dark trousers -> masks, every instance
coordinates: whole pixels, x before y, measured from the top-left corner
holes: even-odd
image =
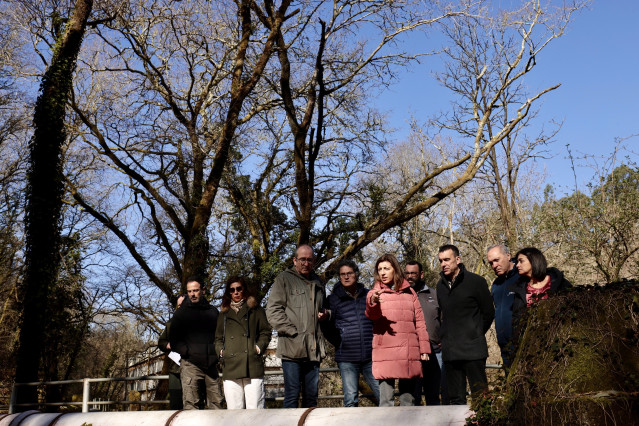
[[[422,391],[425,398],[425,402],[427,406],[436,405],[449,405],[449,399],[445,371],[441,357],[441,352],[439,353],[430,353],[428,361],[422,361],[422,370],[423,376],[420,380],[415,393],[416,405],[421,405],[421,399]]]
[[[169,410],[179,410],[183,409],[183,398],[180,374],[176,373],[169,372],[169,381],[168,385],[169,401]]]
[[[449,396],[451,405],[462,405],[466,404],[466,383],[470,384],[471,394],[487,388],[486,363],[486,359],[479,359],[481,360],[444,361],[444,365],[448,387]]]

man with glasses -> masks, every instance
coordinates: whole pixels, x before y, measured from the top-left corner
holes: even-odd
[[[329,314],[324,310],[325,296],[325,289],[320,279],[313,270],[315,260],[313,249],[307,245],[302,245],[297,248],[293,266],[277,275],[271,290],[266,309],[268,321],[278,334],[277,355],[282,361],[285,393],[284,408],[297,408],[300,391],[302,392],[302,408],[317,406],[320,361],[325,357],[325,340],[320,327],[320,321],[328,320]]]
[[[441,342],[439,335],[441,323],[441,318],[436,289],[429,286],[424,282],[424,272],[421,263],[414,261],[409,261],[405,267],[406,278],[412,288],[417,294],[423,311],[431,347],[431,355],[428,361],[422,361],[422,369],[423,377],[418,383],[418,388],[415,392],[415,402],[421,402],[422,388],[427,405],[448,405],[448,394],[442,357]]]
[[[328,298],[328,308],[330,312],[331,320],[328,326],[327,338],[336,347],[335,358],[339,368],[342,380],[345,407],[357,407],[359,402],[359,379],[361,374],[369,385],[376,401],[379,401],[379,383],[374,377],[372,371],[372,356],[373,322],[365,315],[366,305],[366,298],[368,291],[358,280],[359,276],[359,268],[351,259],[345,259],[338,264],[339,281],[333,288],[332,294]]]

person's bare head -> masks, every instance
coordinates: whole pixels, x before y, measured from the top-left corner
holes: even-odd
[[[315,258],[313,250],[309,245],[300,245],[297,249],[296,254],[294,260],[294,264],[296,269],[298,273],[304,276],[308,276],[312,271],[314,266]]]
[[[416,282],[423,280],[424,276],[424,272],[421,263],[414,261],[410,261],[406,263],[405,272],[406,280],[411,284],[409,285],[414,286]]]
[[[197,277],[189,277],[187,280],[186,291],[187,289],[187,295],[192,303],[197,303],[202,299],[204,292],[204,287],[203,283],[201,279]]]
[[[487,254],[487,260],[489,264],[497,276],[500,276],[506,274],[513,269],[514,265],[511,259],[511,255],[509,250],[504,244],[500,244],[489,247]]]
[[[448,244],[440,247],[439,250],[438,257],[440,264],[441,269],[443,273],[449,280],[453,280],[458,274],[460,270],[460,266],[461,262],[459,249],[454,245]]]

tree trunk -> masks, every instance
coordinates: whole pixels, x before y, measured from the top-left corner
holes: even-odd
[[[30,169],[28,177],[26,218],[26,272],[21,294],[23,306],[16,370],[16,383],[37,381],[41,362],[43,331],[43,324],[49,324],[46,315],[49,290],[57,278],[59,266],[60,222],[63,188],[62,163],[62,147],[66,139],[65,124],[65,113],[67,100],[72,87],[73,75],[86,26],[93,4],[93,0],[77,0],[72,17],[68,21],[65,30],[58,38],[55,52],[43,77],[34,115],[34,135],[30,145]],[[37,394],[35,387],[18,387],[18,403],[36,402]],[[30,407],[17,407],[22,411]]]

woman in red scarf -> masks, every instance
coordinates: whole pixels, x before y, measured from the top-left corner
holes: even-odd
[[[516,254],[515,259],[516,266],[521,278],[508,289],[515,293],[512,307],[513,313],[513,328],[520,337],[523,330],[523,324],[520,324],[527,308],[539,300],[546,299],[551,295],[572,286],[570,282],[564,278],[563,273],[556,268],[548,268],[546,258],[539,249],[532,247],[520,249]]]

